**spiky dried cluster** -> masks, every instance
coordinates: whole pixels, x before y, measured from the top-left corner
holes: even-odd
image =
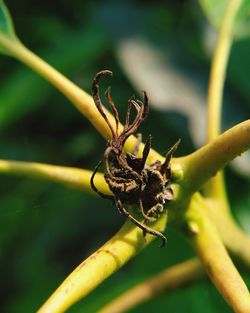
[[[148,115],[149,110],[147,94],[144,92],[144,101],[133,99],[128,100],[128,108],[123,132],[119,133],[119,125],[120,121],[118,112],[110,94],[110,87],[106,90],[105,95],[106,99],[110,106],[115,120],[115,127],[112,126],[105,113],[104,108],[99,95],[99,81],[102,76],[108,74],[112,75],[112,72],[105,70],[96,74],[93,82],[92,89],[93,99],[98,110],[106,122],[111,132],[112,137],[108,142],[108,146],[104,153],[104,160],[100,161],[97,166],[91,178],[91,185],[94,191],[98,193],[101,197],[109,199],[113,201],[120,213],[127,217],[131,221],[143,230],[144,237],[148,233],[161,238],[163,242],[162,245],[165,244],[166,238],[163,234],[147,226],[148,223],[156,221],[164,210],[164,205],[173,199],[173,193],[170,187],[171,172],[170,167],[171,158],[179,143],[179,141],[169,150],[163,163],[158,161],[150,165],[146,165],[146,160],[150,151],[151,145],[151,136],[148,137],[141,157],[138,156],[138,152],[141,141],[141,136],[138,137],[138,141],[134,149],[133,153],[124,153],[123,149],[126,141],[130,135],[135,134]],[[114,195],[112,196],[106,195],[100,192],[94,185],[94,177],[98,169],[103,161],[105,166],[105,179]],[[138,221],[125,207],[129,205],[133,205],[138,207],[143,222]],[[132,107],[137,113],[131,123],[130,118]]]

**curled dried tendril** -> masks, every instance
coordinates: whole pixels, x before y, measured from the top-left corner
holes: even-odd
[[[104,70],[97,73],[94,79],[92,87],[92,93],[95,105],[107,124],[111,132],[111,138],[108,142],[108,146],[105,151],[103,160],[99,162],[95,169],[91,178],[91,185],[94,191],[102,197],[113,201],[119,212],[140,228],[143,231],[144,239],[147,233],[154,235],[162,239],[162,247],[166,243],[166,237],[161,233],[146,225],[150,222],[156,221],[164,211],[164,205],[173,199],[173,193],[170,186],[171,176],[170,162],[173,154],[178,146],[180,140],[169,150],[163,163],[158,161],[150,165],[145,164],[151,148],[151,134],[148,138],[143,149],[142,157],[138,156],[139,147],[141,143],[141,135],[139,135],[137,143],[132,153],[124,153],[123,149],[125,143],[129,136],[136,133],[148,115],[149,111],[148,98],[145,91],[143,101],[132,98],[128,100],[128,107],[123,130],[119,134],[119,127],[120,121],[119,114],[110,93],[110,87],[105,91],[105,97],[111,109],[115,122],[115,126],[113,126],[107,117],[101,100],[99,94],[99,82],[102,75],[112,75],[112,71]],[[113,196],[102,194],[96,187],[94,183],[94,178],[97,171],[103,162],[105,169],[105,179],[110,189],[113,193]],[[138,212],[141,217],[142,221],[137,220],[126,208],[130,205],[138,207]],[[133,108],[136,112],[134,119],[131,122],[131,111]]]

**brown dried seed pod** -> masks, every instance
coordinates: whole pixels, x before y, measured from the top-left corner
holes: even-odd
[[[141,157],[138,157],[138,152],[141,141],[141,136],[139,136],[137,145],[132,153],[123,153],[124,145],[129,136],[136,133],[141,125],[147,117],[149,112],[148,99],[145,91],[143,102],[132,98],[128,102],[128,108],[123,130],[119,135],[118,130],[120,121],[119,114],[110,93],[110,87],[105,91],[105,97],[111,108],[115,121],[115,130],[106,116],[102,102],[99,95],[99,83],[101,76],[108,74],[112,76],[112,71],[104,70],[96,74],[93,82],[92,89],[93,99],[98,110],[106,122],[111,131],[112,137],[108,142],[108,146],[104,153],[105,179],[114,195],[112,196],[102,194],[94,185],[94,178],[96,173],[102,162],[99,162],[91,178],[91,185],[94,191],[102,197],[112,200],[115,204],[119,212],[140,228],[142,229],[144,236],[148,233],[156,236],[162,239],[162,246],[166,243],[166,238],[163,234],[147,226],[148,222],[156,221],[160,216],[164,210],[164,205],[173,199],[173,193],[170,187],[171,174],[170,165],[172,156],[178,145],[180,140],[169,150],[163,163],[158,161],[151,165],[146,165],[146,160],[150,151],[151,145],[151,136],[148,137]],[[136,205],[139,209],[138,213],[142,216],[142,223],[131,215],[126,207],[128,205]],[[132,123],[130,120],[130,114],[133,107],[136,111],[136,115]]]

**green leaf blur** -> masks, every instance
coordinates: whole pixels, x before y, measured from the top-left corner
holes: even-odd
[[[4,1],[0,1],[0,52],[9,54],[8,53],[8,51],[6,51],[5,47],[2,46],[2,42],[3,38],[6,38],[11,40],[15,40],[17,39],[16,36],[14,29],[13,23],[11,19],[11,17],[5,4]]]
[[[230,1],[228,0],[222,0],[218,1],[214,0],[199,0],[201,6],[204,11],[205,14],[208,19],[213,26],[218,29],[220,27],[222,19],[225,13],[227,7]],[[250,36],[249,25],[250,27],[250,1],[248,0],[243,0],[240,6],[240,8],[236,17],[235,32],[235,38],[238,39],[242,39],[242,38]]]

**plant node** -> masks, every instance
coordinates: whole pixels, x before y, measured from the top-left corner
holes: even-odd
[[[142,157],[138,157],[138,152],[141,141],[141,136],[138,137],[138,141],[132,153],[124,153],[124,145],[129,136],[135,134],[148,115],[149,109],[148,102],[148,98],[145,91],[143,102],[134,98],[129,99],[125,122],[123,130],[119,133],[119,125],[120,121],[118,112],[110,94],[110,87],[106,90],[105,95],[106,99],[110,106],[115,120],[115,127],[112,126],[105,113],[104,108],[99,95],[99,81],[101,76],[107,74],[113,74],[107,70],[103,70],[95,75],[92,87],[92,92],[95,105],[110,129],[112,136],[104,153],[104,160],[99,162],[91,178],[91,185],[94,191],[98,193],[101,197],[113,200],[119,212],[140,228],[143,231],[144,239],[147,233],[154,235],[162,239],[162,247],[166,243],[166,237],[162,234],[146,225],[150,222],[155,222],[164,211],[164,205],[173,199],[173,192],[170,186],[171,178],[171,171],[170,164],[172,156],[179,144],[180,140],[169,150],[163,163],[158,161],[147,166],[146,162],[151,146],[151,135],[149,135],[142,153]],[[112,196],[101,193],[94,184],[94,177],[98,169],[103,162],[105,167],[105,179],[114,195]],[[137,206],[142,222],[138,221],[126,208],[127,205]],[[130,114],[133,107],[137,113],[132,123],[130,120]]]

